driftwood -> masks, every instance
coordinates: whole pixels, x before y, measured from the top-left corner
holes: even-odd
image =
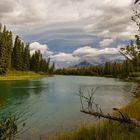
[[[78,95],[80,97],[81,105],[82,107],[81,112],[87,114],[100,118],[105,118],[111,120],[118,121],[118,122],[132,125],[136,127],[140,127],[140,121],[137,120],[133,118],[130,118],[128,114],[126,114],[122,113],[119,109],[115,108],[112,109],[116,111],[121,115],[117,116],[113,116],[108,113],[107,114],[103,113],[102,109],[100,108],[98,104],[95,103],[95,100],[94,95],[97,88],[93,89],[91,89],[91,93],[88,93],[86,97],[86,94],[85,96],[81,89],[78,91],[80,92],[75,94]],[[95,107],[96,107],[96,111],[92,108]],[[85,103],[87,103],[86,107],[85,104]]]
[[[117,121],[121,123],[124,123],[132,125],[138,127],[140,127],[140,121],[135,120],[137,119],[128,118],[124,118],[115,116],[111,116],[110,114],[106,114],[108,115],[99,112],[95,112],[86,110],[82,110],[80,111],[86,114],[92,115],[96,117],[97,117],[101,118],[99,117],[105,118],[111,120]]]

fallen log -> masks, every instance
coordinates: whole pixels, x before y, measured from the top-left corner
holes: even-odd
[[[137,120],[133,118],[129,118],[128,116],[128,118],[124,115],[122,114],[121,118],[120,116],[112,116],[109,114],[104,114],[99,112],[95,112],[87,110],[82,110],[80,111],[86,114],[92,115],[99,118],[101,117],[104,118],[111,120],[117,121],[121,123],[124,123],[132,125],[138,127],[140,127],[140,121]]]

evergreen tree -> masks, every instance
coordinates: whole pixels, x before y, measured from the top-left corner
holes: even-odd
[[[6,26],[5,25],[3,29],[2,30],[2,25],[0,25],[0,74],[2,74],[6,73],[9,68],[10,70],[11,62],[11,58],[12,42],[12,33],[6,30]]]
[[[34,51],[36,52],[32,55],[30,62],[30,66],[32,67],[30,67],[32,71],[39,72],[40,68],[40,63],[42,56],[39,50],[38,51]]]
[[[23,56],[23,62],[24,66],[23,64],[23,70],[27,70],[26,71],[30,70],[30,56],[29,43],[27,44],[26,45],[24,49]]]
[[[16,70],[22,70],[22,44],[20,39],[19,36],[16,36],[14,44],[14,47],[12,53],[12,68]]]
[[[51,67],[50,67],[49,72],[50,74],[54,74],[53,73],[55,69],[55,64],[54,61]]]

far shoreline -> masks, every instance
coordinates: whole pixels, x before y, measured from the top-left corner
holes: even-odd
[[[25,80],[29,80],[42,78],[52,76],[48,74],[43,74],[37,73],[30,71],[10,71],[5,75],[1,75],[0,77],[0,81],[12,81]]]

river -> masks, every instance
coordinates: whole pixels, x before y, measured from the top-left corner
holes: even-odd
[[[38,79],[15,81],[0,81],[0,98],[4,103],[0,108],[0,115],[2,116],[10,113],[14,115],[18,118],[17,123],[19,129],[21,129],[23,123],[26,123],[25,127],[21,130],[22,134],[17,139],[27,138],[25,139],[35,138],[39,138],[39,136],[48,135],[54,134],[61,131],[65,131],[73,129],[77,127],[83,123],[90,123],[95,121],[95,118],[80,112],[81,106],[79,98],[76,94],[80,89],[85,93],[90,92],[91,88],[96,88],[95,96],[95,102],[101,107],[104,112],[111,112],[113,107],[119,107],[125,104],[132,98],[129,92],[131,89],[133,83],[127,82],[112,78],[95,77],[85,76],[53,76],[55,77],[50,77]]]

